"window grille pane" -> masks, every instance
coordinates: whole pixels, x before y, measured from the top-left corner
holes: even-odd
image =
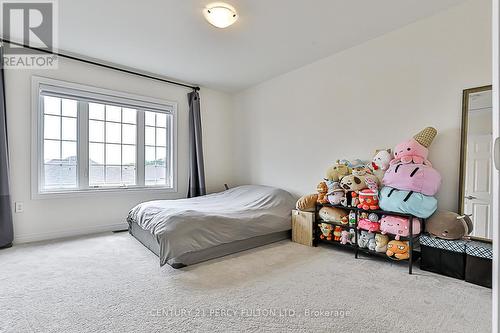
[[[111,143],[121,143],[121,125],[118,123],[106,122],[106,142]]]
[[[78,102],[75,100],[66,99],[62,99],[62,115],[68,117],[72,117],[76,118],[77,116],[77,108]]]
[[[77,139],[77,120],[76,118],[72,118],[62,117],[62,139],[65,140],[69,140],[76,141]]]
[[[104,142],[104,123],[105,122],[101,121],[90,120],[89,123],[89,141],[94,142]]]
[[[121,121],[121,108],[116,106],[106,105],[106,121],[122,122]]]
[[[90,103],[88,104],[89,112],[89,119],[102,120],[104,120],[104,104]]]
[[[137,115],[137,111],[134,109],[124,108],[122,109],[123,123],[136,124]]]
[[[61,99],[59,98],[49,96],[45,96],[43,97],[44,101],[44,114],[60,115],[61,113],[60,109],[61,105]]]
[[[167,154],[167,145],[168,141],[167,132],[167,127],[169,123],[169,115],[158,112],[145,111],[145,121],[147,126],[145,128],[145,185],[164,185],[168,184],[168,170],[169,162]]]
[[[60,139],[61,131],[61,117],[57,116],[45,115],[44,118],[44,138],[47,139],[53,139],[58,140]]]

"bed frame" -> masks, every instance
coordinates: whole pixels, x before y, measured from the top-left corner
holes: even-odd
[[[181,268],[201,262],[235,253],[268,244],[287,239],[290,239],[292,231],[288,230],[250,238],[220,245],[207,249],[184,254],[176,258],[170,259],[167,263],[174,268],[177,269]],[[136,222],[131,222],[129,225],[129,233],[150,250],[158,257],[160,252],[159,243],[153,234],[143,229]]]

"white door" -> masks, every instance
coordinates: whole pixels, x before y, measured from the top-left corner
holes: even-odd
[[[467,150],[464,207],[465,214],[470,215],[474,225],[473,236],[492,239],[492,181],[492,135],[473,135],[469,134],[467,140]]]

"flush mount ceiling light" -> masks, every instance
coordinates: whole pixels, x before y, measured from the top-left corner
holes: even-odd
[[[216,27],[221,28],[225,28],[235,23],[238,18],[238,15],[234,7],[224,3],[214,3],[207,6],[203,11],[205,17],[208,22]]]

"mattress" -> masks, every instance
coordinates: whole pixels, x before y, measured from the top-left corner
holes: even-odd
[[[167,261],[167,264],[177,269],[216,258],[258,247],[291,238],[291,231],[289,230],[250,238],[245,240],[237,241],[212,247],[207,249],[186,253],[176,258],[172,258]],[[157,256],[159,256],[159,244],[152,234],[139,227],[136,223],[132,223],[129,229],[129,233]]]
[[[160,265],[169,264],[175,267],[193,264],[202,261],[288,238],[291,227],[291,211],[294,207],[295,199],[292,195],[283,190],[266,186],[248,185],[238,187],[222,192],[196,198],[172,200],[159,200],[147,202],[138,205],[130,211],[127,219],[129,226],[130,233],[160,258]]]

